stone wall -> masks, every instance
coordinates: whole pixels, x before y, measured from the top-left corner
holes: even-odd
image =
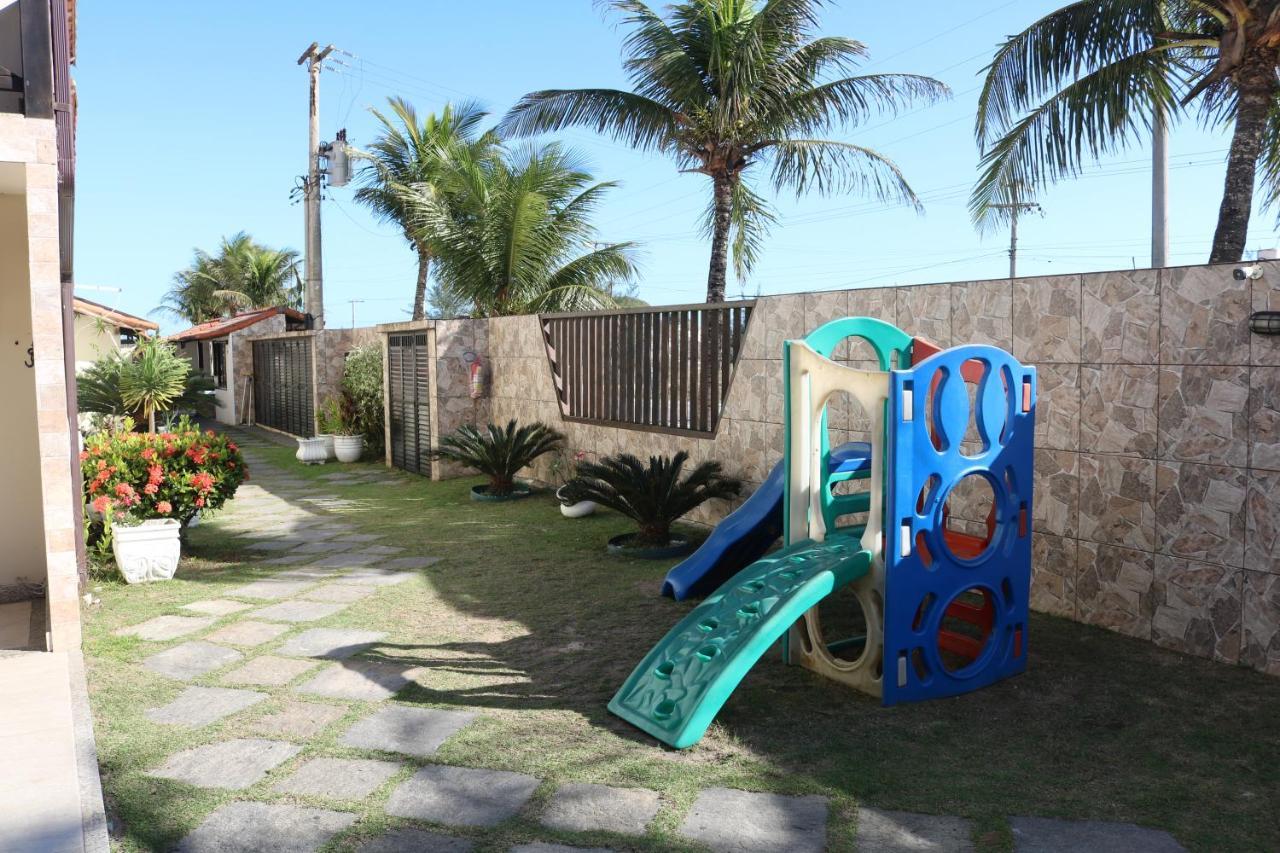
[[[911,286],[767,297],[758,301],[717,435],[701,439],[562,422],[536,317],[490,319],[493,419],[544,420],[566,432],[569,446],[593,458],[625,450],[641,455],[687,450],[694,460],[716,459],[753,489],[782,456],[782,340],[801,337],[828,319],[860,315],[879,317],[942,345],[991,343],[1038,367],[1033,607],[1193,654],[1280,674],[1280,340],[1250,334],[1247,319],[1252,310],[1280,309],[1280,264],[1266,264],[1262,280],[1236,281],[1227,265]],[[837,404],[829,415],[833,442],[866,436],[861,414]],[[722,501],[699,512],[695,521],[715,522],[733,507]],[[836,358],[855,366],[871,366],[864,351],[844,349]],[[529,473],[546,480],[546,463]]]

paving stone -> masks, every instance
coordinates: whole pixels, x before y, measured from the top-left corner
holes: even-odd
[[[423,757],[432,757],[446,740],[468,725],[477,717],[475,713],[393,705],[381,709],[354,724],[342,737],[340,742],[344,745]]]
[[[299,554],[295,553],[285,555],[262,561],[262,565],[294,565],[307,562],[316,558],[311,554]]]
[[[540,783],[535,777],[513,772],[435,765],[422,768],[394,790],[386,806],[387,813],[393,816],[464,826],[493,826],[515,815],[523,807]]]
[[[276,654],[298,657],[313,657],[340,660],[350,657],[369,648],[388,636],[386,632],[370,631],[352,629],[316,628],[307,630],[291,638],[275,651]]]
[[[267,694],[245,690],[191,686],[187,688],[166,706],[145,710],[145,716],[154,722],[192,727],[201,727],[243,710],[267,698]]]
[[[331,554],[340,553],[352,550],[355,546],[351,543],[346,543],[329,540],[320,540],[306,543],[293,549],[294,553],[303,554]]]
[[[257,646],[276,638],[290,629],[288,625],[245,620],[230,624],[208,635],[205,639],[220,643],[245,647]]]
[[[347,606],[342,604],[319,602],[300,600],[282,602],[253,612],[254,617],[262,620],[295,623],[313,621],[330,616],[342,611]]]
[[[195,601],[181,606],[184,609],[213,616],[224,616],[242,611],[251,607],[253,605],[222,599]]]
[[[343,542],[353,544],[363,544],[378,541],[381,537],[375,534],[355,533],[349,533],[336,536],[333,541]]]
[[[262,780],[269,772],[301,751],[300,746],[280,741],[244,738],[213,743],[181,751],[169,757],[160,767],[148,772],[148,776],[176,780],[199,788],[245,789]]]
[[[313,566],[347,569],[359,568],[370,565],[378,560],[377,555],[373,555],[354,553],[346,553],[326,556],[316,561]]]
[[[208,627],[216,620],[212,617],[194,617],[174,615],[162,615],[132,626],[116,630],[113,634],[119,636],[132,636],[151,641],[167,641],[190,634]]]
[[[819,796],[787,796],[719,788],[710,788],[701,792],[677,831],[683,837],[703,843],[716,851],[733,851],[737,853],[762,853],[766,851],[811,851],[820,853],[826,849],[827,799]]]
[[[368,567],[357,569],[345,575],[342,579],[343,583],[377,586],[384,586],[395,585],[409,580],[417,576],[415,572],[389,569],[378,567]]]
[[[243,657],[240,652],[207,642],[193,641],[183,643],[144,659],[141,664],[147,669],[162,675],[182,681],[192,680],[206,673],[239,660]]]
[[[398,557],[380,562],[381,567],[387,569],[407,569],[414,570],[426,568],[438,562],[442,558],[434,557],[408,556],[410,557]]]
[[[611,848],[586,848],[543,842],[533,842],[510,847],[508,853],[615,853]]]
[[[403,553],[405,548],[397,546],[390,546],[382,544],[375,544],[360,549],[360,553],[371,554],[375,554],[383,556],[390,556]]]
[[[922,850],[931,853],[968,853],[974,849],[970,839],[971,821],[957,817],[929,815],[859,807],[855,849],[877,853],[915,853]]]
[[[352,813],[288,805],[277,805],[254,802],[232,802],[220,807],[210,814],[201,825],[184,839],[176,849],[181,853],[296,853],[311,853],[327,843],[329,839],[355,822],[358,816]]]
[[[295,579],[313,579],[317,581],[334,578],[341,575],[349,569],[324,566],[306,565],[278,573],[275,578],[288,580]]]
[[[299,693],[360,701],[378,701],[390,698],[413,680],[406,674],[415,667],[356,659],[333,664],[294,689]]]
[[[297,539],[290,539],[272,538],[251,543],[248,547],[249,550],[262,551],[293,551],[305,544],[305,540]]]
[[[372,594],[376,591],[375,585],[366,584],[362,585],[342,583],[334,583],[321,586],[302,594],[302,598],[309,600],[348,603],[360,600]]]
[[[314,661],[265,655],[250,660],[245,664],[223,676],[222,681],[229,684],[244,684],[268,686],[280,686],[288,683],[316,665]]]
[[[265,600],[276,600],[290,597],[305,590],[314,585],[315,581],[308,579],[281,579],[271,578],[256,581],[229,591],[225,594],[232,597]]]
[[[302,740],[309,740],[347,713],[347,708],[338,706],[297,700],[290,700],[279,710],[266,714],[251,723],[250,727],[254,732],[274,737],[294,738]]]
[[[358,853],[470,853],[474,848],[474,842],[468,839],[456,838],[421,829],[406,828],[388,832],[364,844],[358,849]]]
[[[365,759],[346,759],[321,757],[305,762],[290,776],[276,783],[272,788],[275,792],[338,799],[360,800],[366,798],[400,771],[401,765],[394,762]]]
[[[1185,853],[1185,849],[1169,832],[1141,827],[1135,824],[1093,821],[1077,821],[1032,817],[1014,817],[1010,819],[1016,853],[1073,853],[1078,850],[1093,853]]]
[[[647,826],[657,813],[660,805],[658,792],[635,788],[621,788],[595,784],[570,783],[563,785],[556,791],[541,820],[544,825],[557,829],[571,831],[605,831],[633,835],[644,835]]]

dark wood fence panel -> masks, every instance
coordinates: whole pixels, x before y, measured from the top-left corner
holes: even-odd
[[[259,340],[253,341],[253,376],[255,421],[259,424],[283,431],[296,436],[307,437],[314,435],[313,365],[312,340],[309,336],[300,338]]]
[[[568,420],[658,431],[707,435],[716,432],[755,302],[745,301],[721,304],[635,309],[611,312],[541,315],[539,319],[563,416]]]
[[[429,368],[431,354],[426,332],[394,334],[388,336],[388,358],[390,425],[392,462],[395,467],[430,476],[430,428],[431,424]]]

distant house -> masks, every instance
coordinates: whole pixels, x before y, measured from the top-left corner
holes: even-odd
[[[74,335],[74,353],[77,372],[93,362],[117,352],[127,354],[141,335],[158,333],[159,327],[156,323],[77,296],[73,300],[75,322]]]
[[[202,323],[167,337],[192,364],[194,370],[214,379],[218,422],[237,424],[251,392],[247,384],[249,375],[237,376],[237,365],[252,364],[251,342],[249,338],[271,333],[280,333],[305,330],[307,326],[306,315],[294,309],[279,306],[254,310]],[[248,373],[242,368],[239,373]]]

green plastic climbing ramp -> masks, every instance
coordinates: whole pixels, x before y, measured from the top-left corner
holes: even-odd
[[[868,573],[871,557],[851,531],[831,535],[822,543],[805,540],[771,554],[742,570],[677,624],[642,661],[608,705],[610,711],[678,750],[696,744],[738,683],[765,652],[804,613],[833,591]]]

